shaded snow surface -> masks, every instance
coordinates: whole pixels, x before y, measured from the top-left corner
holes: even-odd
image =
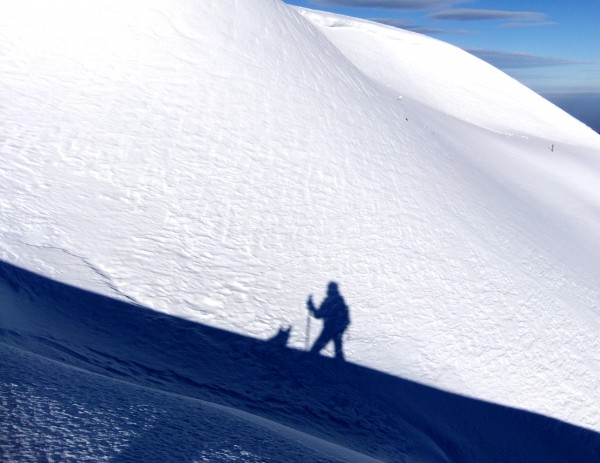
[[[600,432],[600,312],[600,135],[491,66],[447,44],[413,33],[354,19],[290,7],[277,0],[161,1],[1,1],[0,25],[0,212],[0,259],[49,278],[132,304],[144,315],[150,308],[176,319],[235,334],[253,346],[273,336],[279,327],[292,326],[289,347],[271,369],[253,372],[264,382],[259,409],[248,405],[254,386],[244,391],[226,374],[207,384],[185,379],[219,367],[228,356],[242,355],[243,349],[206,359],[179,346],[141,338],[131,346],[117,316],[86,319],[71,303],[50,307],[42,290],[30,301],[14,283],[0,312],[3,341],[22,350],[7,350],[6,363],[29,359],[5,390],[11,396],[29,393],[32,399],[21,401],[25,417],[36,416],[34,395],[63,403],[65,395],[22,386],[28,374],[41,379],[54,367],[44,357],[65,363],[55,381],[66,383],[73,374],[105,391],[107,407],[122,410],[110,396],[118,389],[135,396],[137,388],[92,376],[84,371],[222,404],[232,400],[221,388],[242,395],[231,405],[382,459],[428,456],[424,461],[477,461],[486,438],[465,429],[459,435],[425,402],[412,401],[395,380],[399,377],[470,397],[531,411]],[[356,379],[347,379],[344,403],[310,415],[296,394],[268,401],[281,362],[309,362],[298,351],[316,338],[317,324],[307,333],[305,302],[311,292],[319,301],[329,280],[337,280],[353,319],[344,341],[350,370],[387,372],[393,393],[369,416],[370,394],[361,394]],[[338,418],[348,399],[359,423],[376,423],[357,440],[340,431],[350,420]],[[330,373],[329,359],[319,358],[305,368],[321,381]],[[158,410],[170,399],[182,404],[189,400],[147,391]],[[488,421],[485,428],[506,443],[505,425]],[[155,345],[163,348],[164,359],[136,358]],[[194,402],[190,414],[214,413],[212,407]],[[549,440],[565,446],[580,440],[563,437]],[[244,379],[264,357],[239,371]],[[227,412],[218,411],[226,423],[241,423]],[[580,451],[593,456],[597,446],[581,444]],[[230,343],[217,336],[220,349],[227,351]],[[136,433],[145,417],[140,418],[127,432]],[[522,444],[536,456],[545,451]],[[388,419],[408,421],[396,428]],[[382,419],[379,410],[395,411]],[[35,425],[23,428],[35,435]]]
[[[273,341],[258,340],[164,314],[65,285],[0,262],[0,290],[5,326],[1,333],[0,396],[4,421],[0,433],[0,452],[6,461],[161,461],[360,462],[389,461],[426,462],[596,462],[600,456],[600,434],[539,415],[455,395],[349,363],[289,349]]]

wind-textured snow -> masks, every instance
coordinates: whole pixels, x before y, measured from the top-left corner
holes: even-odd
[[[600,308],[600,136],[495,68],[452,46],[421,35],[355,19],[289,7],[278,0],[212,1],[0,1],[0,122],[0,257],[6,262],[62,282],[202,324],[265,340],[281,326],[292,325],[290,347],[306,348],[306,296],[322,297],[327,281],[336,280],[352,313],[344,347],[347,361],[449,391],[535,412],[600,432]],[[16,311],[13,295],[2,301],[3,343],[14,344],[12,333],[30,337],[25,349],[44,356],[35,339],[52,339],[65,345],[98,344],[75,335],[81,328],[41,322],[33,309]],[[77,367],[110,375],[110,371],[92,369],[93,355]],[[114,357],[130,355],[125,348]]]

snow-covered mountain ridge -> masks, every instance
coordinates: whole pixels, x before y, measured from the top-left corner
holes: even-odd
[[[28,1],[3,3],[0,18],[1,105],[0,258],[81,288],[139,303],[169,314],[266,340],[282,325],[292,325],[290,346],[303,349],[306,341],[305,299],[311,293],[320,298],[328,281],[337,280],[352,313],[345,344],[347,360],[447,390],[536,412],[600,431],[600,374],[599,311],[600,223],[600,136],[491,66],[451,46],[417,34],[367,22],[290,7],[277,0],[213,1]],[[5,328],[34,330],[28,320],[2,319]]]
[[[354,63],[368,76],[392,90],[446,114],[489,130],[516,136],[535,136],[559,143],[576,143],[598,148],[598,139],[582,123],[571,117],[567,117],[552,104],[497,69],[454,46],[420,34],[364,20],[302,9],[301,13],[320,28],[327,37]]]

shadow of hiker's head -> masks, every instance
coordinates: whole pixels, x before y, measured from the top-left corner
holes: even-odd
[[[339,294],[339,290],[338,283],[334,281],[330,281],[328,284],[327,291],[328,295],[332,295]]]

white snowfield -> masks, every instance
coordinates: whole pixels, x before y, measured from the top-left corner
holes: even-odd
[[[344,338],[346,360],[463,395],[532,411],[600,432],[600,136],[505,74],[455,47],[421,35],[365,21],[290,7],[277,0],[106,0],[0,1],[0,259],[62,282],[215,327],[262,339],[270,338],[282,326],[292,325],[290,347],[306,349],[306,299],[311,293],[319,303],[329,281],[337,281],[350,310],[351,324]],[[36,331],[30,321],[13,314],[0,319],[3,329]],[[313,342],[320,325],[313,320],[310,336]]]

